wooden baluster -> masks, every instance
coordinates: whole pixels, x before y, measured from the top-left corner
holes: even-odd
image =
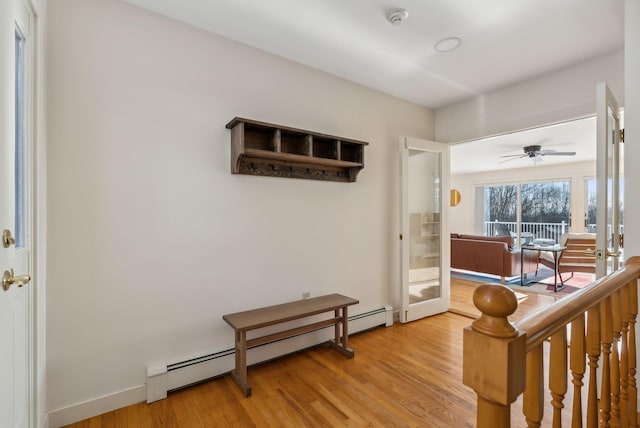
[[[628,344],[629,326],[630,314],[629,291],[629,285],[625,285],[620,291],[621,309],[621,341],[620,364],[620,424],[623,428],[629,426],[629,399],[628,384],[629,366],[628,362],[629,354]]]
[[[510,406],[524,390],[525,370],[526,338],[524,333],[519,331],[506,318],[517,309],[517,300],[512,290],[504,286],[493,284],[483,284],[474,291],[473,302],[482,315],[463,331],[463,383],[475,390],[478,396],[476,428],[510,427]]]
[[[599,305],[597,305],[587,311],[587,336],[586,340],[590,371],[589,374],[589,382],[587,404],[587,428],[598,428],[598,410],[597,381],[596,374],[598,366],[598,361],[600,354],[600,312]]]
[[[636,373],[636,322],[638,311],[638,281],[636,280],[629,283],[629,302],[630,306],[629,329],[629,342],[628,371],[629,411],[629,427],[637,427],[637,385],[635,377]]]
[[[540,427],[543,416],[544,404],[544,389],[543,382],[544,378],[543,367],[543,345],[541,344],[537,347],[529,351],[526,356],[526,387],[523,398],[523,410],[528,428],[536,428]]]
[[[611,295],[611,319],[612,345],[610,363],[611,410],[611,425],[614,427],[620,427],[620,377],[619,352],[618,347],[621,337],[621,314],[620,291],[618,290]]]
[[[600,402],[600,426],[604,428],[610,427],[611,407],[611,401],[610,364],[612,341],[612,325],[611,298],[607,296],[600,304],[601,337],[602,345],[602,372]]]
[[[635,279],[625,286],[628,291],[628,299],[625,300],[629,303],[629,319],[628,346],[628,398],[629,408],[627,413],[629,418],[629,427],[637,427],[637,402],[638,396],[636,378],[636,330],[636,323],[638,312],[638,286],[640,286],[640,279]],[[625,266],[640,264],[640,257],[636,256],[626,259]]]
[[[567,337],[566,328],[564,328],[552,335],[550,345],[549,382],[549,387],[552,397],[551,403],[553,407],[553,427],[562,427],[562,408],[564,408],[563,400],[567,390]]]
[[[583,379],[586,367],[585,348],[585,317],[583,313],[571,322],[570,357],[570,367],[573,377],[572,382],[574,386],[572,412],[572,428],[582,428],[582,393]]]

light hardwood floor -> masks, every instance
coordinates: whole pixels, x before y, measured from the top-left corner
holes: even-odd
[[[169,394],[169,398],[150,404],[140,403],[77,423],[70,427],[273,427],[359,427],[363,426],[408,427],[475,427],[475,393],[462,384],[462,332],[471,322],[474,311],[471,296],[478,283],[455,280],[452,285],[452,306],[458,313],[446,313],[406,324],[397,323],[387,328],[380,328],[354,335],[349,342],[355,353],[355,359],[348,359],[328,347],[305,351],[250,368],[249,381],[253,388],[253,397],[245,398],[229,375]],[[550,296],[530,295],[522,304],[515,316],[519,318],[556,299]],[[513,427],[525,426],[519,404],[512,409]],[[548,408],[544,414],[551,415]]]
[[[474,306],[472,298],[474,290],[482,283],[474,281],[458,278],[452,278],[451,289],[451,299],[450,312],[470,317],[474,319],[480,315],[479,310]],[[535,312],[549,305],[567,294],[553,295],[553,293],[546,294],[526,293],[526,291],[519,290],[517,291],[527,295],[526,299],[519,301],[518,308],[514,314],[508,318],[514,323],[525,316]]]

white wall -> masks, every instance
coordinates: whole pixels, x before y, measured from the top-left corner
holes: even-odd
[[[624,58],[623,51],[618,51],[520,83],[436,110],[436,141],[445,142],[459,142],[546,125],[595,114],[595,104],[596,84],[605,80],[621,105],[624,105]]]
[[[625,123],[625,135],[626,183],[630,183],[625,188],[625,218],[637,220],[625,223],[625,250],[628,254],[640,256],[640,196],[637,186],[640,181],[640,168],[637,167],[637,163],[640,158],[640,28],[640,3],[636,0],[626,0],[625,5],[625,113],[624,119]],[[638,334],[640,344],[640,330]]]
[[[479,185],[506,184],[529,182],[544,180],[571,180],[571,212],[572,222],[571,231],[582,232],[583,227],[585,200],[585,178],[595,178],[595,162],[580,162],[576,163],[546,166],[538,165],[532,167],[480,173],[455,175],[451,177],[452,188],[459,190],[461,194],[461,200],[459,205],[450,209],[450,231],[456,233],[479,233],[480,231],[474,230],[475,194],[475,187]]]
[[[630,255],[640,256],[640,195],[636,186],[640,181],[640,170],[637,166],[637,161],[640,157],[640,100],[640,25],[640,3],[636,0],[625,0],[625,118],[625,139],[626,173],[627,183],[635,184],[625,186],[625,218],[636,220],[625,223],[625,252]],[[636,330],[636,343],[640,343],[640,330]]]
[[[49,113],[48,154],[48,408],[53,410],[143,384],[147,362],[172,360],[233,346],[233,332],[221,319],[225,313],[298,299],[305,290],[317,295],[337,291],[361,300],[353,313],[397,302],[398,137],[404,135],[433,140],[433,115],[431,111],[113,0],[57,0],[49,3],[48,56]],[[367,141],[365,167],[354,184],[234,175],[229,173],[230,137],[224,126],[234,115]]]

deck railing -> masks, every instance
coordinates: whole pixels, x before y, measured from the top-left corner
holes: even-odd
[[[560,241],[560,237],[565,233],[569,231],[569,224],[563,221],[559,223],[531,222],[520,222],[520,228],[522,233],[532,234],[534,239],[554,239],[558,244]],[[485,236],[494,236],[496,233],[496,225],[506,225],[509,230],[514,236],[517,235],[518,226],[517,222],[494,220],[484,222],[484,232]],[[593,233],[596,231],[596,224],[589,224],[585,226],[587,231]],[[624,225],[621,224],[619,233],[624,235]],[[611,235],[610,231],[611,225],[608,226],[609,231],[607,236]]]
[[[553,239],[558,243],[563,233],[569,232],[569,225],[565,221],[558,223],[524,222],[520,223],[521,232],[532,234],[534,239],[542,238],[545,239]],[[485,221],[485,236],[494,236],[496,232],[496,225],[500,224],[508,227],[509,231],[515,235],[517,234],[517,222],[512,222],[495,220],[493,221]]]
[[[510,405],[523,393],[523,416],[529,427],[541,427],[544,411],[544,372],[549,374],[548,386],[553,410],[552,421],[544,426],[561,427],[563,407],[571,407],[571,427],[581,427],[584,420],[587,427],[637,427],[636,343],[635,334],[638,309],[638,280],[640,276],[640,256],[629,259],[623,268],[557,301],[551,305],[513,324],[507,318],[517,309],[517,301],[513,291],[503,285],[483,284],[474,293],[474,304],[483,314],[464,330],[463,382],[477,393],[477,428],[511,427]],[[569,381],[573,386],[573,404],[563,403]],[[583,379],[587,377],[586,408],[583,412]],[[545,341],[549,343],[548,352],[542,352]]]

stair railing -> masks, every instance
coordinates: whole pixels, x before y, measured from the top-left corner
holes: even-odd
[[[513,324],[507,318],[517,309],[517,300],[512,290],[502,285],[482,284],[474,293],[474,303],[482,315],[464,330],[463,382],[477,393],[477,428],[511,427],[511,405],[523,394],[522,408],[528,427],[540,427],[543,420],[546,397],[550,397],[552,423],[545,422],[545,426],[561,427],[564,406],[571,407],[571,427],[582,427],[585,421],[587,427],[637,427],[636,342],[636,320],[638,313],[638,281],[640,277],[640,257],[632,257],[617,271],[567,296]],[[571,403],[565,403],[569,380],[573,386]],[[548,391],[544,390],[544,374],[548,373]],[[586,393],[582,380],[587,379]],[[586,410],[582,405],[586,399]]]

